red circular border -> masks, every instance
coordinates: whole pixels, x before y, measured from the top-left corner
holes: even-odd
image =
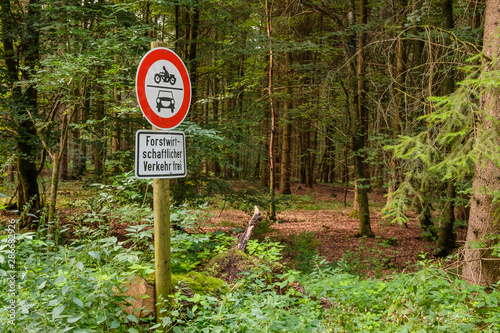
[[[144,55],[138,67],[136,77],[136,92],[139,105],[146,119],[155,127],[168,130],[176,127],[184,120],[187,115],[191,102],[191,82],[186,68],[179,56],[172,51],[166,48],[155,48]],[[179,110],[173,117],[165,118],[159,116],[150,107],[146,97],[145,86],[146,76],[150,67],[158,60],[166,60],[170,62],[179,70],[184,87],[184,98]]]

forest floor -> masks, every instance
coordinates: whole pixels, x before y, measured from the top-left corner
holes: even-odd
[[[372,238],[354,237],[359,228],[359,220],[351,216],[354,193],[352,189],[348,190],[346,195],[345,187],[325,184],[316,184],[311,188],[306,188],[302,183],[292,183],[292,192],[295,204],[292,200],[290,207],[278,212],[277,216],[278,222],[270,224],[262,236],[278,240],[286,244],[292,242],[299,235],[315,241],[319,254],[329,262],[338,262],[343,258],[350,261],[355,261],[360,270],[366,270],[372,272],[377,269],[387,271],[398,270],[412,270],[418,261],[424,259],[433,259],[436,246],[436,242],[422,240],[420,227],[415,214],[408,213],[409,221],[406,227],[390,223],[382,218],[380,211],[384,204],[385,199],[383,194],[375,193],[369,193],[370,204],[371,226],[376,236]],[[210,220],[214,229],[228,231],[237,227],[244,230],[252,216],[239,210],[231,209],[223,209],[214,212]],[[465,237],[465,229],[457,229],[458,245],[463,244]],[[453,270],[454,262],[448,262],[448,267]],[[343,206],[345,200],[347,207]],[[309,238],[305,236],[314,236]]]
[[[308,246],[307,244],[297,245],[292,244],[301,238],[309,241],[322,257],[331,263],[338,262],[342,259],[349,261],[352,267],[357,267],[370,275],[376,271],[387,273],[394,270],[412,270],[418,261],[426,258],[432,259],[437,243],[422,240],[420,227],[415,214],[408,213],[409,221],[406,228],[383,219],[380,212],[385,202],[384,195],[379,193],[369,193],[371,226],[376,238],[364,238],[354,237],[359,227],[359,219],[350,216],[355,193],[350,189],[346,192],[345,187],[328,184],[315,184],[311,189],[295,181],[291,187],[292,195],[288,198],[288,202],[279,209],[277,215],[278,222],[266,225],[256,236],[262,239],[266,237],[283,243],[287,248],[285,259],[292,264],[297,263],[296,253],[292,252]],[[198,231],[206,232],[218,230],[229,232],[239,229],[245,230],[251,215],[240,210],[224,206],[211,209],[208,224],[205,218]],[[124,241],[128,224],[112,220],[110,234]],[[75,200],[79,195],[74,190],[76,184],[65,183],[71,190],[60,192],[60,200]],[[68,226],[71,234],[72,224],[68,219],[77,209],[62,208],[61,224]],[[465,229],[457,229],[458,246],[463,244],[465,239]],[[264,214],[263,224],[267,219],[267,207],[259,207]],[[249,185],[234,183],[236,187],[244,187]],[[448,266],[452,271],[454,263],[450,262]]]

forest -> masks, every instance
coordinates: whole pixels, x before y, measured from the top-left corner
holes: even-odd
[[[500,332],[500,0],[0,0],[0,332],[14,332]],[[185,134],[185,176],[164,180],[136,177],[136,132],[153,129],[138,105],[136,82],[141,57],[158,45],[173,51],[185,62],[191,88],[189,113],[175,130]],[[168,216],[167,238],[157,231],[157,215]],[[154,80],[176,83],[167,71]],[[157,257],[159,246],[168,249],[167,261]],[[158,95],[158,100],[171,101],[173,114],[173,94]],[[157,265],[164,265],[167,274],[160,273]]]

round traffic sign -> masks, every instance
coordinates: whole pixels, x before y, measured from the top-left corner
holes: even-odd
[[[151,50],[142,58],[137,71],[136,78],[136,92],[139,105],[146,119],[154,126],[158,128],[168,130],[176,127],[186,118],[191,102],[191,85],[189,76],[186,68],[179,56],[172,51],[166,48],[156,48]]]

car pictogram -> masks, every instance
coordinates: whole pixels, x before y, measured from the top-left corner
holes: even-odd
[[[160,113],[162,108],[166,108],[171,110],[171,113],[175,112],[174,111],[175,106],[175,102],[172,91],[160,90],[157,97],[156,101],[156,105],[158,112],[159,113]]]

